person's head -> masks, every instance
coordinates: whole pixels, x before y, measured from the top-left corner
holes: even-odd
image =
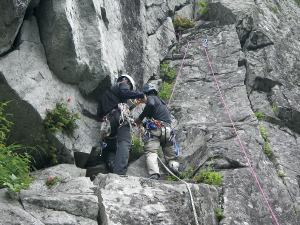
[[[155,87],[153,85],[149,84],[150,85],[145,85],[143,88],[143,93],[147,95],[157,95],[157,91]]]
[[[136,86],[135,88],[135,83],[132,77],[126,74],[124,74],[120,76],[117,80],[118,84],[120,82],[127,82],[127,83],[129,86],[131,90],[135,90]]]

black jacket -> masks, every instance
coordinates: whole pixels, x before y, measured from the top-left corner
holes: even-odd
[[[101,96],[99,100],[97,112],[97,116],[101,118],[114,109],[117,109],[119,103],[127,103],[127,99],[144,98],[144,94],[143,93],[135,92],[129,90],[129,85],[125,82],[124,82],[116,84],[109,89]]]
[[[142,121],[145,117],[152,118],[159,121],[163,121],[167,123],[171,124],[171,120],[169,111],[165,102],[155,95],[149,95],[151,96],[147,96],[147,100],[146,105],[143,111],[140,115],[139,117]]]

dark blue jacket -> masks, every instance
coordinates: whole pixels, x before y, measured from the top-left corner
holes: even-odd
[[[122,82],[113,86],[104,93],[100,98],[97,111],[97,116],[101,118],[114,109],[117,109],[119,103],[127,103],[127,99],[145,98],[143,93],[135,92],[129,90],[129,86],[126,82]]]
[[[139,117],[142,121],[145,117],[156,119],[155,120],[167,122],[167,123],[171,124],[171,120],[169,111],[165,102],[155,95],[149,95],[148,97],[147,95],[147,100],[146,105],[142,113],[141,113]]]

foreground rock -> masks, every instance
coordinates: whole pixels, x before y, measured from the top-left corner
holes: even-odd
[[[159,223],[169,225],[190,224],[194,224],[194,217],[189,194],[185,184],[178,182],[158,181],[135,177],[121,177],[113,174],[105,175],[99,174],[93,182],[99,187],[100,205],[100,224],[157,224]],[[197,218],[201,224],[217,224],[217,219],[215,214],[215,210],[218,205],[218,193],[217,189],[208,185],[189,184],[192,193],[196,208]]]
[[[93,194],[96,189],[88,177],[84,177],[86,171],[78,168],[73,165],[66,165],[62,164],[60,165],[33,173],[32,174],[35,179],[29,190],[25,190],[17,197],[12,197],[5,194],[5,189],[1,190],[1,199],[0,224],[18,224],[22,221],[25,224],[54,224],[68,224],[95,225],[97,224],[98,208],[98,197]],[[46,185],[46,180],[51,177],[57,177],[61,179],[50,190]]]
[[[82,225],[103,224],[153,224],[160,223],[173,225],[178,224],[194,224],[194,217],[189,193],[185,184],[179,182],[157,181],[131,176],[123,177],[113,174],[99,174],[96,178],[93,183],[85,175],[85,170],[77,168],[73,165],[67,164],[62,164],[32,173],[35,179],[29,190],[23,190],[18,196],[11,196],[6,194],[4,189],[1,190],[0,200],[0,224],[17,224],[21,221],[25,224],[46,224],[50,225],[59,224],[78,224]],[[219,198],[218,192],[216,188],[205,184],[189,184],[195,205],[196,209],[197,218],[201,224],[216,225],[217,221],[215,210],[218,205]],[[46,180],[51,177],[53,178],[57,177],[61,180],[49,188],[46,184]]]

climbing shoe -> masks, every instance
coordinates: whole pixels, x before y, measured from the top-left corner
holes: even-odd
[[[169,168],[174,175],[178,176],[182,175],[181,174],[178,169],[179,165],[178,161],[172,160],[169,162]]]
[[[174,167],[170,167],[170,170],[174,175],[179,176],[182,174],[178,171],[178,169]]]
[[[155,173],[155,174],[150,175],[149,179],[159,180],[160,178],[160,174]]]

